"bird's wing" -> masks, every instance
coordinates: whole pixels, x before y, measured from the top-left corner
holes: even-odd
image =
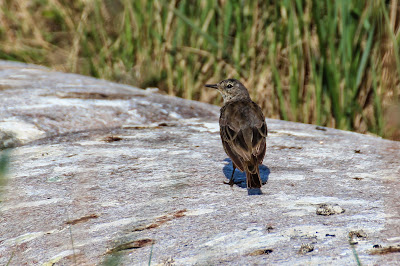
[[[260,107],[256,104],[253,102],[252,103],[255,107],[252,109],[255,110],[254,116],[258,118],[256,120],[253,124],[254,126],[252,127],[253,133],[252,145],[253,149],[252,148],[252,153],[257,159],[258,164],[261,164],[264,158],[266,150],[266,138],[268,133],[267,132],[267,125],[265,121],[265,119]]]
[[[231,159],[233,163],[234,167],[239,169],[243,172],[245,170],[242,162],[240,158],[239,158],[237,153],[231,148],[231,144],[229,142],[222,140],[222,142],[224,149],[227,154]]]
[[[258,164],[261,164],[265,154],[265,148],[266,144],[265,139],[267,130],[265,120],[261,110],[254,102],[244,101],[246,102],[237,102],[225,105],[221,110],[220,125],[220,130],[222,142],[225,150],[229,156],[239,169],[243,171],[243,162],[257,161]]]
[[[266,135],[262,134],[261,132],[262,127],[258,128],[253,128],[253,155],[256,157],[258,164],[261,164],[264,158],[266,151]]]

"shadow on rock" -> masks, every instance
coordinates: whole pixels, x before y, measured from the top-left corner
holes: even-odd
[[[247,187],[246,180],[246,176],[245,172],[242,172],[238,169],[236,169],[235,172],[233,179],[234,179],[234,183],[238,186],[242,188],[246,188]],[[269,177],[270,171],[270,169],[264,165],[259,165],[260,176],[263,184],[267,183]],[[232,174],[233,169],[233,165],[231,159],[227,158],[223,161],[230,162],[223,167],[223,172],[226,178],[229,180]]]

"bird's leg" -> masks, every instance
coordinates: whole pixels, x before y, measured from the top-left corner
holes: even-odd
[[[230,179],[229,184],[231,187],[234,185],[234,179],[233,179],[236,167],[233,167],[233,169],[232,174]]]
[[[228,184],[232,187],[234,184],[234,178],[233,180],[235,170],[236,168],[237,167],[233,166],[233,169],[231,177],[229,181],[230,182],[225,182],[223,183]]]

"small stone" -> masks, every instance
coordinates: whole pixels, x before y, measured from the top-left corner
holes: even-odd
[[[336,204],[337,205],[323,204],[319,204],[316,211],[316,214],[319,215],[327,216],[337,214],[344,213],[345,211],[346,210],[340,207],[340,206]]]
[[[314,245],[310,244],[305,244],[303,243],[300,248],[298,252],[300,254],[305,254],[313,251],[314,249]]]
[[[367,234],[362,230],[353,230],[355,231],[350,231],[348,235],[349,237],[349,242],[351,245],[355,245],[358,244],[358,240],[367,238]]]
[[[366,238],[368,237],[367,233],[366,233],[362,230],[353,230],[355,231],[350,231],[349,234],[349,238]]]

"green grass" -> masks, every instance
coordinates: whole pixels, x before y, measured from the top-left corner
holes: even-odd
[[[9,160],[9,151],[7,150],[0,150],[0,204],[2,201],[2,196],[5,185],[6,187],[7,181],[7,175]]]
[[[204,83],[215,82],[230,77],[238,78],[245,83],[254,99],[260,104],[268,117],[316,124],[361,132],[371,132],[388,138],[393,130],[387,128],[387,115],[390,105],[399,104],[399,86],[400,68],[399,45],[400,37],[399,30],[400,12],[396,1],[370,0],[343,0],[221,1],[208,0],[198,1],[196,5],[192,1],[132,0],[112,0],[74,1],[56,0],[12,1],[7,0],[0,8],[4,23],[0,27],[0,58],[42,64],[64,71],[74,72],[142,87],[154,86],[171,95],[213,103],[220,103],[221,99],[216,93],[203,87]]]

